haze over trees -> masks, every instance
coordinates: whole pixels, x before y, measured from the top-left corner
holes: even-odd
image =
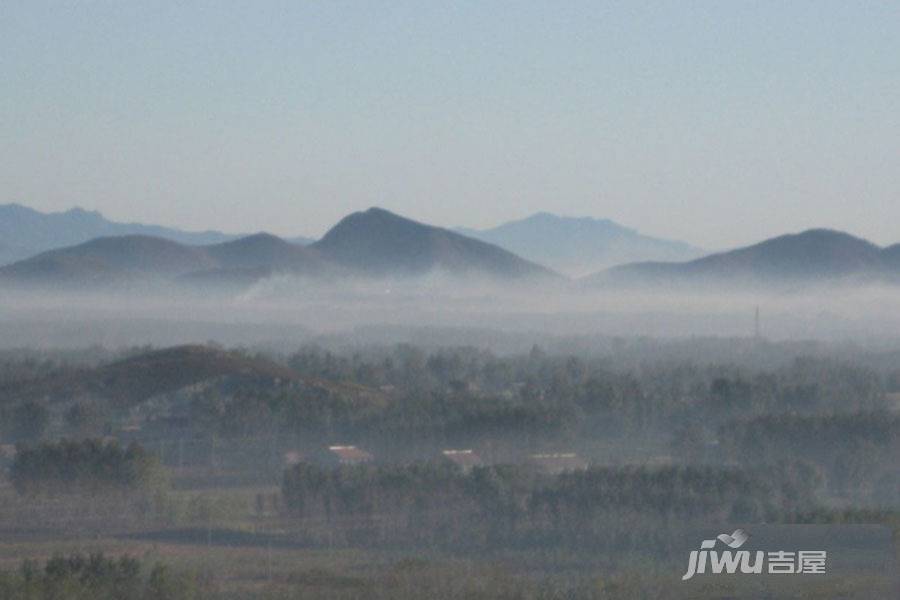
[[[0,409],[5,414],[40,414],[41,428],[5,432],[2,443],[21,442],[3,459],[8,487],[0,486],[0,520],[13,532],[21,528],[165,545],[169,551],[195,547],[200,557],[229,546],[259,562],[241,568],[268,582],[258,597],[301,589],[313,594],[347,593],[350,598],[404,597],[381,566],[351,583],[341,562],[311,574],[297,568],[297,554],[331,548],[377,560],[392,553],[428,556],[435,566],[416,571],[420,584],[436,591],[449,561],[555,556],[540,576],[564,598],[609,598],[581,576],[602,567],[612,582],[644,560],[666,565],[687,535],[713,523],[893,523],[900,500],[895,463],[900,435],[896,406],[899,379],[891,352],[846,356],[838,345],[804,356],[808,346],[757,342],[729,354],[715,341],[694,340],[659,346],[646,342],[612,344],[606,352],[549,352],[539,347],[507,355],[473,347],[395,345],[327,346],[310,344],[285,352],[194,345],[168,348],[135,347],[118,351],[0,353]],[[1,580],[9,589],[72,590],[151,589],[160,576],[144,567],[128,576],[81,576],[84,559],[75,557],[71,574],[54,579],[34,564]],[[166,581],[194,582],[197,597],[216,592],[201,563],[166,574]],[[477,459],[463,465],[447,459],[444,449],[470,450]],[[329,446],[361,450],[338,461]],[[653,590],[654,580],[643,577],[629,585]]]
[[[79,555],[5,572],[0,583],[27,597],[58,597],[59,590],[101,598],[103,594],[152,594],[190,584],[192,597],[278,597],[303,592],[313,598],[433,598],[455,576],[454,565],[514,564],[460,578],[473,584],[450,593],[450,598],[544,598],[658,597],[664,580],[640,570],[652,562],[662,573],[682,569],[679,544],[711,526],[724,530],[732,524],[875,524],[896,528],[900,484],[893,458],[900,453],[900,369],[891,343],[768,340],[763,336],[669,338],[551,334],[542,331],[369,327],[324,334],[287,332],[283,314],[360,313],[377,301],[406,321],[416,309],[440,316],[447,293],[459,298],[460,311],[491,309],[486,321],[514,310],[477,285],[455,288],[437,272],[502,282],[505,298],[544,302],[540,294],[586,294],[576,312],[604,296],[489,244],[375,209],[349,216],[319,242],[302,247],[263,233],[213,245],[193,246],[153,237],[105,238],[50,252],[5,268],[43,281],[128,282],[120,291],[98,285],[91,298],[132,297],[144,282],[178,281],[178,286],[229,282],[226,304],[247,307],[249,315],[274,314],[272,341],[232,348],[213,343],[0,350],[0,533],[14,540],[52,540],[54,549],[93,540],[115,560],[87,568]],[[665,268],[790,281],[797,262],[815,259],[823,266],[808,281],[887,276],[891,251],[833,232],[813,232]],[[223,300],[207,301],[205,286],[192,301],[164,311],[186,310],[186,320],[169,315],[147,323],[151,330],[186,330]],[[113,566],[124,548],[164,548],[172,572]],[[288,277],[288,303],[272,305],[273,313],[255,313],[271,296],[257,295]],[[857,587],[882,590],[891,571],[873,564]],[[328,287],[348,277],[371,277],[365,286]],[[408,556],[427,557],[425,564],[404,562]]]

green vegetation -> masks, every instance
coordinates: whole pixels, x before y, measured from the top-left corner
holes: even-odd
[[[717,363],[685,351],[665,360],[637,360],[618,355],[528,353],[503,356],[472,348],[425,349],[401,344],[338,352],[310,345],[288,355],[196,346],[157,350],[139,347],[116,353],[95,349],[81,353],[0,353],[0,598],[330,598],[339,599],[472,598],[573,599],[705,597],[673,591],[671,556],[678,541],[719,524],[883,523],[897,528],[900,493],[894,462],[900,451],[895,362],[822,356],[787,358],[765,366],[750,360]],[[878,597],[892,571],[878,571],[838,588],[819,587],[811,597]],[[354,444],[374,456],[372,462],[339,465],[325,447]],[[457,465],[441,453],[446,449],[471,449],[478,461]],[[542,464],[535,456],[576,456],[576,461]]]
[[[26,400],[6,409],[3,420],[6,425],[4,434],[12,441],[34,441],[40,439],[44,434],[48,426],[50,418],[50,413],[48,409],[43,403],[33,400]]]
[[[202,598],[196,581],[186,576],[175,576],[167,566],[156,564],[148,573],[139,560],[126,556],[115,559],[98,553],[87,556],[76,554],[65,556],[57,555],[42,565],[26,559],[18,573],[0,573],[0,597],[10,600],[190,600]]]
[[[97,439],[88,439],[81,441],[63,441],[52,443],[46,442],[34,447],[23,446],[19,448],[10,472],[10,479],[18,492],[22,494],[66,494],[93,493],[109,491],[132,491],[153,492],[164,486],[165,476],[157,458],[146,452],[139,444],[132,444],[123,449],[115,440],[107,442]]]
[[[802,462],[767,471],[712,467],[598,467],[552,476],[537,474],[529,468],[510,465],[473,468],[468,474],[449,464],[416,464],[401,466],[362,465],[327,469],[301,463],[285,471],[283,494],[287,510],[297,519],[296,527],[311,542],[326,533],[330,543],[437,547],[469,551],[501,548],[587,548],[593,551],[658,552],[668,551],[669,524],[684,528],[700,522],[786,522],[817,505],[816,491],[821,482],[815,469]]]
[[[900,453],[900,416],[886,412],[828,415],[802,415],[792,414],[768,415],[730,423],[722,427],[720,436],[726,454],[743,463],[773,463],[788,455],[813,460],[827,479],[829,493],[886,506],[896,506],[900,498],[900,475],[895,462]]]

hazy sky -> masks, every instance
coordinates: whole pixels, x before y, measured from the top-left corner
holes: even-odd
[[[345,213],[376,205],[440,225],[488,226],[540,210],[611,218],[652,234],[683,239],[712,248],[735,245],[790,230],[822,225],[841,228],[883,243],[900,241],[900,2],[683,2],[372,2],[101,2],[0,0],[0,203],[17,202],[48,211],[80,205],[119,220],[139,220],[183,227],[319,235]]]

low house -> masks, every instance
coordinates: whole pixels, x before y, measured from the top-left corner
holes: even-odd
[[[566,472],[585,470],[589,466],[586,461],[574,453],[543,453],[530,455],[527,463],[540,472],[547,474],[558,474]]]
[[[373,456],[367,452],[351,445],[337,445],[335,446],[329,446],[326,456],[326,462],[338,465],[354,465],[367,463],[373,461]]]
[[[472,449],[458,450],[447,449],[441,452],[443,459],[456,465],[465,473],[469,472],[475,467],[483,464],[479,456]]]

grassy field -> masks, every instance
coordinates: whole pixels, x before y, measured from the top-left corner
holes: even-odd
[[[5,479],[0,483],[0,571],[17,571],[25,558],[43,562],[56,555],[103,553],[114,557],[126,555],[139,559],[143,565],[165,564],[197,582],[207,598],[316,598],[342,600],[425,598],[468,599],[552,599],[765,597],[765,580],[744,581],[741,588],[705,581],[683,586],[677,575],[682,565],[665,565],[641,556],[602,556],[570,549],[500,549],[464,555],[434,548],[387,547],[369,548],[330,545],[305,539],[291,518],[277,508],[280,489],[276,481],[249,481],[246,475],[233,476],[221,470],[191,468],[171,471],[172,490],[162,499],[149,503],[107,494],[88,498],[32,498],[20,496]],[[798,590],[790,598],[872,598],[873,589],[886,598],[894,593],[891,573],[868,575],[865,580],[828,581]]]

